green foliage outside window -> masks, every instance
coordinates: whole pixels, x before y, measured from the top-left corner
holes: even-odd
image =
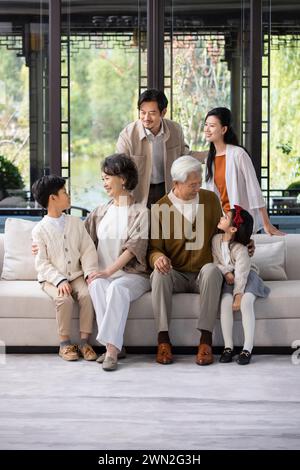
[[[8,196],[10,190],[19,190],[24,188],[24,182],[22,177],[16,165],[15,165],[3,156],[0,155],[0,200]]]
[[[71,168],[72,198],[74,202],[93,209],[99,201],[100,175],[100,164],[104,157],[115,151],[116,140],[121,129],[128,123],[138,117],[136,105],[138,94],[138,60],[137,47],[126,52],[116,47],[103,50],[92,48],[88,49],[71,51],[71,93],[70,97],[71,141]],[[180,40],[173,44],[173,119],[182,125],[187,143],[194,149],[202,150],[207,147],[203,137],[203,120],[207,111],[214,106],[230,106],[230,73],[226,61],[222,61],[222,45],[216,41],[211,43],[201,38],[197,47],[186,47],[187,43],[180,44]],[[300,112],[300,48],[298,42],[290,40],[290,45],[271,50],[270,127],[270,188],[286,188],[293,182],[299,180],[300,173],[299,140]],[[1,47],[0,78],[0,150],[8,160],[18,167],[27,188],[29,187],[29,74],[24,59],[11,50]],[[263,139],[263,157],[267,154],[266,139]],[[142,58],[142,75],[146,75],[145,66],[145,58]],[[166,51],[166,71],[171,59]],[[64,93],[62,106],[64,112],[67,104]],[[65,138],[63,145],[63,161],[66,157]],[[91,194],[91,201],[87,201],[84,194]],[[263,108],[266,106],[264,97]]]
[[[285,196],[292,196],[297,197],[300,193],[300,180],[296,181],[295,181],[289,185],[284,193]]]

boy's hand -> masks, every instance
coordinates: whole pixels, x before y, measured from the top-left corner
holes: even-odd
[[[224,276],[227,284],[231,285],[234,284],[234,274],[231,272],[229,272],[224,275]]]
[[[252,257],[254,255],[255,249],[255,244],[253,239],[250,239],[250,241],[248,245],[247,246],[249,256]]]
[[[32,255],[34,255],[34,256],[38,254],[38,244],[34,243],[32,243],[32,248],[31,246],[32,250]]]
[[[243,294],[236,294],[234,298],[233,304],[232,307],[233,311],[238,311],[240,310],[241,302]]]
[[[64,281],[66,282],[62,282],[58,287],[58,295],[61,296],[67,296],[71,295],[72,290],[72,286],[68,283],[70,282]]]

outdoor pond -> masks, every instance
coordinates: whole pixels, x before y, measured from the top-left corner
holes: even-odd
[[[77,157],[72,159],[71,170],[71,200],[72,206],[77,206],[91,210],[98,206],[100,202],[108,200],[106,193],[103,188],[100,167],[100,159],[85,157],[86,158]]]

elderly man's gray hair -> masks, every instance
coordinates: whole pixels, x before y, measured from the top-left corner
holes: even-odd
[[[174,161],[171,167],[171,172],[172,180],[183,183],[186,181],[190,173],[195,172],[199,173],[202,177],[202,166],[200,162],[192,156],[188,155],[185,155],[180,157]]]

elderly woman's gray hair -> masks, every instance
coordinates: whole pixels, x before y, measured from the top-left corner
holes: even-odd
[[[172,180],[183,183],[187,180],[190,173],[195,172],[199,173],[202,177],[202,164],[198,160],[193,157],[189,155],[185,155],[180,157],[174,161],[171,167],[171,172]]]

